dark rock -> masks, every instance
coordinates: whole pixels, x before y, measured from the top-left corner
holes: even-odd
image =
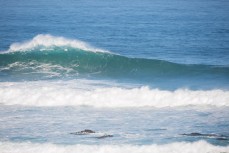
[[[187,134],[182,134],[180,135],[190,136],[205,137],[209,138],[213,138],[217,140],[228,140],[228,136],[222,135],[212,134],[208,134],[194,133],[191,133]]]
[[[200,133],[195,133],[185,134],[186,133],[180,135],[191,136],[202,136],[202,134]]]
[[[219,135],[213,134],[207,134],[195,133],[191,133],[189,134],[182,134],[180,135],[193,136],[200,136],[213,137],[217,137]]]
[[[224,138],[220,137],[222,138],[217,138],[217,140],[229,140],[226,138]]]
[[[88,129],[83,130],[85,131],[81,131],[79,132],[88,133],[94,133],[96,132]]]
[[[69,134],[80,135],[86,135],[90,134],[95,133],[95,131],[87,129],[85,129],[85,130],[77,132],[71,133]]]
[[[77,132],[71,133],[69,134],[78,135],[87,135],[97,133],[95,131],[87,129],[85,129],[85,130]],[[113,135],[105,134],[101,136],[94,137],[96,135],[93,135],[94,138],[101,139],[108,138],[109,137],[113,137]]]

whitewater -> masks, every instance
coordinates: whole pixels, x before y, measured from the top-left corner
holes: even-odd
[[[37,47],[41,47],[46,48],[44,49],[55,46],[71,47],[81,49],[86,51],[99,52],[109,52],[104,50],[95,48],[86,43],[82,41],[78,40],[67,39],[63,37],[55,37],[49,34],[40,34],[36,36],[30,41],[22,43],[14,43],[11,45],[10,46],[8,51],[5,52],[23,51],[26,51],[31,50]],[[40,49],[42,52],[42,48]]]
[[[155,89],[151,89],[148,87],[131,88],[111,87],[98,87],[94,89],[90,86],[92,81],[78,80],[74,80],[72,81],[64,81],[54,82],[40,81],[36,82],[16,83],[0,83],[1,89],[0,88],[1,103],[5,105],[13,105],[38,106],[82,106],[105,107],[112,107],[116,108],[123,107],[167,107],[188,106],[191,105],[198,106],[202,106],[207,105],[220,107],[225,106],[229,106],[229,92],[221,90],[198,91],[194,91],[186,89],[179,89],[174,91],[170,91]],[[71,85],[75,83],[75,86]],[[99,84],[98,80],[96,83]]]
[[[123,153],[129,152],[136,153],[159,153],[157,152],[163,153],[172,152],[197,153],[201,152],[202,153],[213,153],[224,152],[228,151],[229,147],[220,147],[214,146],[202,141],[198,142],[192,143],[175,143],[167,145],[160,145],[140,146],[135,146],[125,145],[117,146],[113,145],[95,146],[77,145],[73,146],[59,146],[51,144],[28,144],[24,143],[20,144],[6,143],[0,143],[0,149],[3,150],[8,150],[1,153],[15,153],[22,152],[27,153],[31,152],[38,153],[42,152],[55,153],[73,153],[77,152],[88,153],[92,152],[99,153],[109,152],[110,153],[118,153],[116,152]]]

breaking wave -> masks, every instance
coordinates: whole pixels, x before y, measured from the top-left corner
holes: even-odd
[[[89,85],[85,87],[85,82],[82,87],[77,81],[64,82],[64,83],[41,81],[36,82],[30,82],[6,83],[0,83],[1,88],[0,89],[0,103],[6,105],[14,105],[37,106],[81,106],[104,107],[118,108],[125,107],[168,107],[187,106],[191,105],[198,106],[215,106],[219,107],[224,106],[229,106],[229,91],[217,90],[209,90],[205,91],[201,90],[194,91],[186,89],[180,89],[173,91],[162,90],[156,89],[151,89],[147,87],[133,88],[109,87],[105,87],[91,86]]]
[[[17,76],[23,78],[35,78],[35,80],[38,78],[42,79],[62,77],[70,76],[68,77],[91,76],[99,77],[122,78],[141,79],[152,80],[156,78],[177,78],[181,77],[185,78],[200,77],[210,77],[214,79],[229,79],[229,67],[225,66],[204,65],[182,64],[174,63],[167,61],[153,59],[135,58],[131,58],[119,55],[100,49],[92,47],[86,43],[76,40],[72,40],[61,37],[56,37],[49,35],[38,35],[28,42],[12,44],[7,52],[0,54],[0,76],[7,77]]]

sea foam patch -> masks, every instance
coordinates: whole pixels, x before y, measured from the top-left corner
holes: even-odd
[[[212,145],[204,141],[197,141],[199,142],[189,143],[183,142],[167,144],[165,145],[145,145],[141,146],[131,145],[79,145],[81,144],[76,145],[72,145],[68,146],[51,144],[44,144],[22,143],[0,142],[0,149],[2,153],[31,153],[31,152],[35,153],[39,153],[43,152],[48,153],[82,153],[125,153],[129,152],[134,153],[169,153],[173,152],[178,153],[217,153],[228,152],[229,148],[229,146],[224,147]]]
[[[166,107],[189,106],[187,105],[201,106],[210,105],[219,107],[224,106],[229,106],[229,91],[217,90],[200,90],[194,91],[187,89],[180,89],[173,91],[162,90],[156,89],[151,89],[145,86],[137,88],[108,87],[94,86],[87,85],[87,87],[85,88],[76,81],[67,81],[62,83],[54,82],[40,81],[34,82],[23,82],[13,83],[15,82],[8,83],[6,82],[0,83],[0,103],[6,105],[14,105],[37,106],[84,106],[120,108],[121,107]]]

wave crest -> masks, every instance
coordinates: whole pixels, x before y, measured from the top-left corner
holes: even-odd
[[[31,50],[35,48],[41,47],[40,49],[41,51],[54,46],[59,47],[66,47],[64,46],[80,49],[87,51],[98,52],[108,52],[108,51],[96,48],[82,41],[75,39],[74,40],[65,38],[63,37],[59,37],[53,36],[49,34],[40,34],[36,36],[32,39],[32,40],[21,43],[14,43],[11,45],[10,46],[8,52],[23,51]]]

